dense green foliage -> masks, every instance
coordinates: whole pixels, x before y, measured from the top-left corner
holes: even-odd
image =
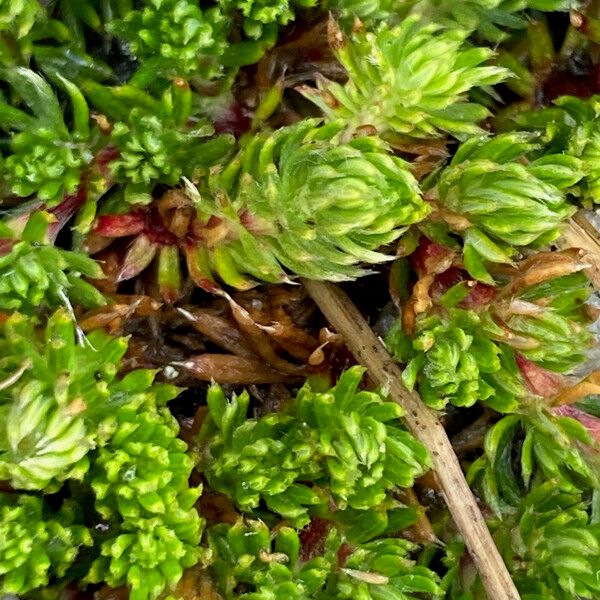
[[[80,91],[68,80],[60,77],[60,83],[70,97],[73,115],[73,128],[67,128],[59,101],[47,81],[33,71],[23,68],[13,68],[0,71],[0,77],[10,83],[32,114],[4,103],[0,109],[0,124],[3,129],[15,132],[11,139],[12,151],[4,163],[3,168],[7,183],[16,195],[26,197],[34,194],[49,205],[54,205],[62,201],[64,195],[74,193],[79,184],[82,171],[91,161],[93,156],[90,146],[90,129],[88,108]]]
[[[431,466],[440,462],[401,423],[405,411],[370,380],[301,289],[305,279],[342,282],[403,368],[403,383],[439,414],[523,600],[600,598],[599,377],[591,323],[595,320],[585,252],[555,249],[577,207],[600,203],[599,16],[595,0],[0,0],[0,595],[31,600],[124,594],[134,600],[187,600],[191,597],[262,600],[484,600],[486,593],[453,523]]]
[[[99,330],[79,340],[73,321],[66,311],[59,311],[52,316],[42,337],[35,330],[32,322],[15,313],[3,326],[1,367],[5,382],[0,393],[1,430],[0,435],[0,478],[8,480],[15,489],[38,490],[47,493],[58,491],[65,480],[78,480],[93,500],[96,510],[111,526],[111,538],[93,541],[86,529],[60,530],[60,521],[43,523],[40,508],[32,516],[31,526],[40,528],[40,542],[46,535],[63,541],[53,550],[65,564],[38,560],[37,570],[17,557],[38,579],[20,574],[22,590],[31,590],[48,583],[48,573],[60,576],[75,559],[77,545],[98,545],[102,556],[92,564],[88,581],[107,581],[115,585],[131,584],[136,599],[157,598],[165,587],[173,587],[181,577],[183,569],[196,563],[200,556],[198,544],[203,523],[193,506],[200,492],[187,483],[194,464],[186,453],[186,444],[177,438],[178,424],[163,405],[177,394],[172,386],[153,386],[154,374],[150,371],[134,371],[121,379],[117,377],[121,360],[127,348],[126,339],[110,337]],[[5,592],[18,591],[10,578],[0,589]],[[23,518],[10,512],[16,528]],[[25,503],[40,502],[37,497],[26,497]],[[47,533],[42,532],[44,525],[52,529]]]
[[[461,309],[451,309],[444,315],[420,315],[417,320],[414,339],[409,339],[402,331],[401,323],[397,323],[386,338],[397,360],[407,363],[402,377],[404,382],[411,390],[419,379],[419,392],[424,401],[434,409],[443,409],[448,402],[457,406],[472,406],[476,401],[487,402],[498,410],[508,410],[526,393],[511,352],[495,342],[494,338],[501,337],[503,332],[488,315]]]
[[[515,528],[508,534],[514,554],[512,568],[516,582],[526,589],[528,580],[538,583],[538,595],[567,600],[574,597],[594,598],[600,590],[597,578],[592,574],[597,572],[600,553],[598,524],[589,515],[589,503],[578,494],[565,492],[551,482],[538,487],[528,495],[522,504],[515,522]]]
[[[541,368],[554,372],[569,372],[586,360],[586,350],[592,343],[591,333],[587,327],[589,320],[583,305],[590,292],[588,278],[580,272],[530,286],[508,302],[504,291],[500,288],[497,298],[470,310],[458,307],[470,289],[462,282],[449,289],[429,310],[417,315],[413,332],[406,332],[398,320],[388,334],[387,343],[395,358],[406,365],[402,379],[409,388],[417,387],[422,398],[431,408],[442,409],[449,403],[459,406],[470,406],[480,400],[499,412],[512,412],[531,392],[527,388],[516,359],[517,353]],[[549,298],[556,298],[549,304]]]
[[[49,583],[51,578],[62,577],[75,561],[80,547],[92,545],[92,536],[85,526],[72,524],[74,515],[70,507],[63,507],[58,513],[53,513],[40,498],[35,496],[6,494],[2,493],[0,498],[0,589],[5,594],[24,594]]]
[[[560,482],[563,489],[574,491],[587,487],[594,488],[598,483],[596,460],[592,451],[583,445],[593,446],[594,442],[588,431],[576,420],[555,415],[536,404],[521,408],[520,414],[505,416],[488,431],[485,442],[485,454],[472,465],[469,475],[471,480],[479,482],[488,503],[499,513],[508,507],[519,505],[524,491],[534,487],[538,483],[551,480]]]
[[[429,464],[426,451],[413,437],[392,422],[403,413],[398,405],[384,401],[378,393],[357,390],[364,370],[355,367],[342,374],[335,387],[325,391],[313,390],[309,384],[305,385],[283,411],[253,420],[245,418],[250,396],[245,392],[228,403],[220,387],[213,386],[208,397],[210,415],[199,437],[205,448],[201,463],[211,487],[231,496],[240,508],[247,511],[257,508],[261,498],[271,510],[284,516],[299,527],[308,522],[310,507],[332,500],[339,509],[351,508],[365,510],[384,502],[387,490],[411,486],[415,477],[424,472]]]
[[[570,0],[347,0],[331,0],[326,3],[327,7],[335,9],[345,18],[358,17],[369,24],[397,22],[412,14],[418,14],[428,20],[462,32],[466,35],[473,34],[478,38],[498,43],[504,41],[516,30],[523,30],[527,24],[527,17],[524,12],[528,8],[546,11],[557,11],[566,10],[578,4]]]
[[[219,0],[219,5],[224,12],[230,14],[234,11],[239,11],[243,16],[243,31],[249,38],[260,38],[271,34],[271,30],[278,25],[286,25],[295,18],[295,9],[308,8],[316,5],[318,0]]]
[[[288,280],[284,267],[303,277],[336,281],[354,278],[369,272],[357,264],[364,262],[375,264],[389,259],[376,249],[397,239],[407,226],[424,218],[429,209],[419,196],[417,183],[404,162],[390,154],[385,143],[374,137],[360,137],[345,143],[340,139],[342,126],[339,122],[317,128],[317,121],[307,120],[296,125],[255,136],[223,170],[207,182],[208,194],[200,187],[196,203],[199,211],[207,225],[216,217],[228,228],[213,247],[199,249],[200,254],[208,252],[206,278],[214,270],[224,282],[235,287],[251,286],[246,275],[265,281],[278,282]],[[302,206],[296,201],[303,197]]]
[[[470,225],[459,233],[464,237],[464,265],[474,277],[487,282],[492,281],[482,261],[497,263],[509,262],[515,248],[526,246],[538,247],[549,244],[560,236],[562,223],[576,210],[566,200],[566,190],[576,184],[584,174],[581,163],[576,157],[563,154],[548,154],[530,162],[522,163],[536,148],[528,135],[504,134],[493,138],[474,137],[461,145],[447,169],[441,174],[435,193],[441,206],[452,214],[464,216]]]
[[[86,344],[81,344],[71,317],[65,310],[60,310],[51,317],[45,330],[41,335],[36,332],[33,322],[16,313],[4,324],[0,342],[2,346],[2,373],[5,378],[17,373],[14,383],[1,390],[2,430],[0,437],[0,473],[18,489],[56,489],[61,482],[70,478],[81,479],[89,466],[88,452],[97,442],[99,435],[106,435],[99,427],[102,418],[110,414],[112,404],[118,396],[120,383],[116,380],[117,366],[126,349],[125,340],[112,338],[99,332],[91,336]]]
[[[430,597],[438,597],[440,590],[437,577],[429,569],[415,565],[408,557],[410,552],[416,549],[416,545],[404,539],[386,538],[348,548],[348,555],[338,567],[338,555],[345,541],[336,528],[331,528],[324,543],[324,555],[307,561],[300,556],[300,539],[293,529],[282,527],[272,534],[264,523],[257,521],[239,522],[231,526],[219,525],[208,531],[209,546],[218,559],[212,566],[219,590],[226,600],[240,597],[246,600],[286,599],[301,600],[337,600],[358,598],[362,600],[412,600],[425,593]],[[238,595],[234,591],[240,584],[248,588],[248,592]]]
[[[83,253],[66,250],[53,244],[51,239],[55,234],[48,229],[57,221],[53,214],[41,210],[35,212],[28,221],[16,240],[15,231],[21,229],[18,219],[7,225],[5,229],[6,236],[4,252],[0,257],[0,308],[4,310],[18,310],[24,314],[38,314],[44,310],[57,308],[61,306],[71,309],[71,302],[90,308],[99,307],[106,303],[104,296],[89,282],[82,278],[102,279],[104,275],[100,265]]]
[[[0,31],[8,31],[14,34],[18,38],[24,37],[31,29],[35,21],[37,14],[40,10],[39,3],[35,0],[2,0],[0,3]]]
[[[92,566],[88,579],[93,582],[106,581],[115,587],[126,584],[132,587],[131,598],[142,600],[157,597],[166,587],[173,588],[182,576],[184,568],[192,566],[200,559],[199,541],[203,522],[193,506],[202,489],[189,487],[188,482],[194,463],[186,453],[187,445],[177,437],[178,425],[167,409],[153,406],[143,394],[119,409],[111,438],[99,451],[89,472],[89,481],[95,495],[95,509],[119,531],[102,544],[101,555]],[[152,374],[140,372],[137,384],[151,385]],[[135,375],[131,375],[123,380],[131,385]],[[165,400],[173,394],[168,391]]]
[[[352,39],[342,41],[337,49],[338,58],[349,73],[349,82],[344,85],[322,80],[317,91],[304,88],[303,93],[317,104],[329,119],[344,119],[353,130],[366,125],[372,127],[382,136],[389,132],[418,137],[435,136],[447,132],[460,137],[481,132],[477,124],[490,114],[485,107],[475,102],[469,102],[467,94],[472,88],[488,86],[502,81],[508,74],[504,69],[493,66],[480,66],[494,55],[490,50],[483,48],[464,48],[464,33],[453,30],[442,30],[436,25],[425,25],[416,17],[411,17],[395,28],[382,28],[376,33],[359,33]]]
[[[165,76],[179,76],[200,75],[209,78],[219,73],[218,58],[226,46],[225,17],[215,8],[202,11],[198,5],[190,0],[144,0],[142,9],[130,11],[122,20],[112,21],[110,28],[118,36],[128,40],[134,55],[147,67],[150,62],[153,69]]]
[[[591,205],[597,201],[600,185],[600,175],[598,158],[600,151],[600,128],[598,124],[599,98],[595,95],[586,101],[572,96],[564,96],[556,100],[553,106],[534,112],[530,111],[510,116],[502,123],[504,127],[531,131],[536,133],[545,152],[560,152],[577,157],[581,160],[584,174],[578,189],[573,191],[587,203]]]

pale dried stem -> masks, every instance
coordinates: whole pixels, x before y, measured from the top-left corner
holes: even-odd
[[[592,266],[585,270],[596,289],[600,289],[600,234],[588,220],[583,213],[578,213],[573,218],[568,221],[567,227],[558,244],[563,248],[580,248],[585,252],[586,256]]]
[[[519,600],[520,596],[494,543],[474,496],[467,483],[459,463],[444,429],[433,412],[425,406],[417,394],[404,387],[401,380],[401,371],[363,317],[345,293],[334,284],[304,280],[303,285],[334,328],[344,337],[346,344],[357,360],[368,369],[370,377],[389,393],[390,398],[402,406],[406,410],[405,421],[407,427],[427,448],[433,460],[434,471],[453,519],[465,542],[472,559],[480,574],[489,600]]]

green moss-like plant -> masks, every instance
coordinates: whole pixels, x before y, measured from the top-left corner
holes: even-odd
[[[204,225],[202,236],[208,243],[192,245],[188,251],[188,264],[192,273],[200,271],[205,278],[211,278],[213,272],[226,283],[235,287],[249,287],[253,285],[249,277],[268,282],[284,282],[288,277],[283,267],[300,276],[337,281],[355,278],[368,272],[359,263],[375,264],[389,259],[377,249],[399,238],[407,226],[424,218],[429,209],[420,197],[416,181],[403,161],[391,155],[386,145],[375,137],[361,137],[345,141],[341,137],[343,124],[333,123],[319,128],[316,120],[308,120],[273,132],[255,135],[236,157],[213,176],[193,197]],[[219,223],[220,236],[210,234],[214,223]]]
[[[155,394],[133,394],[119,409],[109,438],[101,447],[94,458],[86,480],[94,491],[96,511],[110,524],[114,532],[101,546],[100,556],[93,564],[85,580],[95,583],[105,581],[115,587],[126,585],[131,588],[131,598],[137,600],[154,600],[166,589],[173,589],[181,578],[185,568],[193,566],[203,554],[199,544],[204,522],[194,506],[201,492],[201,487],[190,487],[189,480],[194,464],[186,452],[188,446],[177,437],[179,426],[164,404],[176,395],[176,389],[171,386],[155,386]],[[126,376],[121,383],[122,390],[150,389],[154,375],[148,371],[137,371]]]
[[[442,209],[463,219],[457,231],[464,239],[464,259],[467,270],[475,277],[488,283],[494,283],[485,267],[485,262],[508,263],[516,247],[543,247],[559,237],[563,223],[576,209],[567,202],[567,191],[578,183],[584,174],[580,159],[564,154],[548,154],[533,160],[527,160],[538,147],[528,134],[507,133],[492,137],[473,137],[461,145],[449,165],[441,174],[433,195]]]
[[[41,308],[57,308],[70,302],[91,308],[105,304],[104,296],[91,284],[82,279],[82,275],[94,278],[103,278],[102,268],[96,262],[84,254],[72,252],[52,245],[40,245],[26,241],[18,241],[8,253],[0,257],[0,308],[4,310],[18,310],[25,313],[35,313]]]
[[[519,505],[526,493],[540,483],[551,480],[560,484],[561,488],[573,493],[583,489],[594,489],[598,487],[597,461],[594,455],[595,442],[589,432],[577,420],[553,414],[535,401],[521,408],[519,414],[505,416],[487,431],[484,447],[485,454],[474,462],[469,472],[469,480],[481,488],[487,502],[499,514]]]
[[[288,527],[282,527],[272,533],[262,521],[240,521],[231,526],[223,524],[211,528],[208,533],[209,547],[214,558],[211,567],[219,592],[228,600],[241,597],[245,600],[311,600],[337,600],[358,598],[362,600],[413,600],[424,594],[431,598],[439,597],[441,593],[437,576],[427,568],[415,564],[408,556],[418,546],[404,539],[384,538],[356,546],[348,545],[338,530],[330,526],[320,555],[308,560],[301,557],[301,541],[297,533]],[[240,588],[248,590],[240,596],[235,591]]]
[[[374,128],[379,135],[393,134],[414,137],[434,137],[447,133],[460,137],[480,133],[479,123],[490,114],[482,104],[469,101],[468,94],[471,89],[493,85],[506,78],[507,72],[501,68],[485,64],[494,54],[488,48],[464,47],[465,34],[455,29],[443,29],[434,24],[425,24],[416,16],[407,18],[398,26],[389,28],[384,26],[375,32],[360,32],[345,40],[340,31],[336,37],[336,54],[348,73],[349,81],[343,85],[320,78],[317,90],[303,86],[301,92],[318,105],[329,120],[344,119],[350,129]]]
[[[76,327],[67,311],[61,309],[50,318],[44,333],[40,335],[32,321],[17,313],[4,322],[0,345],[2,349],[1,372],[8,381],[15,380],[0,391],[0,410],[3,414],[0,437],[0,478],[9,480],[15,488],[32,490],[55,489],[67,478],[81,479],[89,465],[87,454],[97,441],[100,421],[111,410],[119,385],[116,380],[117,366],[126,349],[126,340],[112,338],[100,332],[93,334],[83,343],[78,339]]]
[[[72,110],[72,127],[67,127],[58,98],[46,80],[28,68],[13,67],[0,70],[0,78],[8,82],[28,108],[31,114],[2,101],[0,112],[0,124],[5,130],[14,132],[11,142],[12,152],[4,161],[3,170],[8,184],[14,194],[24,197],[34,194],[49,206],[57,205],[66,194],[73,194],[80,184],[81,174],[92,158],[89,116],[89,110],[81,92],[73,83],[59,76],[58,80],[70,98]]]
[[[387,342],[396,359],[407,364],[403,374],[403,381],[412,390],[416,385],[422,398],[432,408],[441,410],[449,403],[458,406],[470,406],[478,401],[488,402],[497,409],[508,410],[514,406],[517,399],[524,396],[526,392],[512,354],[494,342],[494,335],[502,334],[502,330],[486,315],[480,315],[473,311],[452,308],[449,313],[442,315],[420,315],[417,320],[413,339],[405,335],[399,322],[389,331]]]
[[[223,51],[227,46],[227,37],[226,33],[227,19],[217,7],[201,9],[197,3],[190,0],[143,0],[140,9],[131,10],[121,19],[112,21],[108,27],[115,35],[128,41],[132,51],[145,67],[167,77],[179,76],[184,77],[198,75],[209,78],[218,75],[221,69],[218,60]]]
[[[18,495],[2,493],[0,497],[0,594],[26,594],[48,584],[52,578],[61,578],[77,558],[80,547],[93,545],[90,532],[84,526],[72,524],[72,512],[67,507],[54,514],[38,496]]]
[[[231,14],[238,10],[243,16],[243,32],[252,39],[258,39],[270,34],[270,30],[280,25],[286,25],[295,19],[295,8],[307,8],[317,5],[317,0],[219,0],[219,6],[225,14]]]
[[[590,504],[579,494],[564,491],[552,480],[531,490],[519,507],[517,514],[511,518],[494,534],[518,587],[526,598],[550,597],[560,600],[569,600],[575,597],[590,600],[600,594],[600,585],[595,575],[600,565],[599,526],[590,515]],[[533,588],[536,595],[526,596]]]
[[[392,422],[403,413],[397,404],[384,401],[378,393],[357,390],[364,370],[355,366],[343,374],[334,388],[326,391],[313,390],[307,383],[283,412],[266,415],[258,419],[245,419],[249,398],[246,392],[228,402],[219,386],[212,386],[208,399],[210,414],[200,435],[201,455],[200,465],[213,489],[229,494],[242,510],[251,511],[257,508],[261,499],[272,510],[299,526],[307,524],[310,507],[324,504],[328,493],[337,507],[365,510],[384,502],[388,490],[411,486],[416,476],[428,469],[429,460],[424,448],[409,434]]]
[[[417,315],[412,331],[406,332],[400,319],[390,329],[386,341],[395,358],[406,365],[403,374],[403,381],[410,389],[417,388],[424,401],[433,408],[440,410],[450,403],[456,406],[470,406],[479,401],[502,413],[514,411],[522,400],[531,394],[526,385],[519,362],[532,361],[536,369],[546,369],[551,372],[568,373],[586,361],[586,351],[592,347],[592,335],[584,305],[590,293],[590,283],[585,273],[578,272],[548,280],[524,289],[512,298],[509,292],[510,284],[500,287],[495,298],[475,308],[460,308],[460,302],[470,293],[471,287],[464,281],[450,288],[427,310]]]
[[[35,22],[37,16],[41,11],[41,7],[37,0],[0,0],[0,31],[8,31],[14,34],[17,39],[23,37],[29,33]]]

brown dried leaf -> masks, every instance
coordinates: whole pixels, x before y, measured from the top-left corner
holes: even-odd
[[[174,590],[173,595],[182,600],[223,600],[222,596],[218,593],[210,577],[205,568],[200,564],[185,571],[182,578]]]
[[[319,366],[325,362],[325,354],[323,350],[327,344],[327,341],[319,346],[312,352],[307,361],[310,366]]]
[[[301,559],[306,562],[310,561],[317,556],[322,555],[325,551],[325,543],[331,527],[331,522],[325,519],[319,517],[313,516],[309,524],[304,527],[299,534],[301,546]]]
[[[594,371],[588,375],[586,379],[591,382],[600,385],[600,371],[596,370],[598,371]]]
[[[589,381],[582,381],[573,386],[562,391],[554,398],[553,403],[556,406],[568,405],[573,404],[587,396],[600,394],[600,384]]]
[[[80,328],[85,332],[101,328],[104,328],[112,334],[121,331],[126,318],[130,312],[130,306],[125,304],[113,304],[89,311],[84,314],[78,322]]]
[[[340,335],[331,331],[326,327],[322,327],[319,332],[319,341],[320,345],[311,353],[307,361],[310,366],[318,366],[324,363],[326,358],[324,350],[327,346],[331,344],[335,346],[342,347],[344,346],[344,340]]]
[[[78,323],[83,331],[90,331],[101,328],[106,328],[111,334],[116,334],[122,331],[127,320],[135,315],[139,317],[148,317],[156,315],[162,305],[161,303],[148,296],[142,295],[130,295],[116,294],[111,297],[117,302],[92,310],[88,311],[82,315]]]
[[[163,305],[163,303],[147,295],[135,294],[114,294],[111,298],[119,304],[128,304],[132,309],[134,314],[140,317],[149,317],[157,314],[160,309]]]
[[[176,309],[179,313],[187,319],[193,328],[221,347],[233,354],[249,358],[256,358],[256,354],[242,335],[239,329],[228,319],[216,314],[209,309],[181,308]]]
[[[112,294],[116,293],[118,286],[118,277],[122,261],[122,255],[117,251],[111,248],[94,257],[101,267],[105,276],[101,279],[91,280],[95,287],[105,294]]]
[[[316,347],[318,342],[312,335],[295,325],[289,316],[286,315],[282,320],[266,326],[259,326],[269,337],[286,351],[291,356],[303,362],[307,362],[309,357]]]
[[[244,385],[253,384],[276,383],[300,383],[303,378],[300,374],[293,376],[276,371],[266,365],[258,359],[222,354],[202,354],[183,361],[176,361],[171,364],[175,367],[180,367],[186,369],[196,378],[203,381]]]
[[[420,515],[415,524],[411,526],[408,530],[404,531],[404,536],[418,544],[427,545],[438,545],[441,543],[434,531],[430,521],[426,514],[426,508],[422,505],[413,489],[406,489],[401,491],[398,496],[401,502],[409,506],[416,507]]]
[[[582,251],[575,248],[559,252],[539,252],[523,261],[517,266],[517,273],[501,292],[504,297],[518,294],[531,286],[553,279],[580,271],[591,266],[585,259]]]
[[[181,239],[187,235],[194,212],[192,201],[182,189],[169,189],[163,195],[155,204],[158,213],[163,223],[169,231],[179,239]]]
[[[402,308],[402,323],[404,330],[408,333],[413,333],[415,321],[417,315],[424,312],[432,307],[433,303],[429,291],[435,280],[435,275],[425,275],[418,280],[413,287],[411,296]]]
[[[237,303],[227,293],[221,292],[228,301],[231,309],[232,315],[246,339],[254,351],[265,361],[271,366],[281,372],[289,375],[301,377],[307,375],[307,370],[305,366],[295,365],[278,356],[273,346],[269,337],[262,328],[253,320],[248,311]]]

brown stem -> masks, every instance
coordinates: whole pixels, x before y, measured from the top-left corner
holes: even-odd
[[[490,427],[490,423],[492,416],[492,411],[486,410],[478,419],[466,427],[451,439],[452,446],[456,454],[460,457],[467,453],[482,447],[485,436]]]
[[[424,405],[416,393],[407,390],[401,382],[401,371],[358,310],[344,292],[331,283],[303,280],[303,285],[329,321],[344,338],[349,349],[367,369],[372,379],[390,393],[390,398],[402,406],[406,410],[405,421],[408,428],[427,448],[432,458],[435,472],[449,509],[457,527],[482,578],[489,600],[519,600],[520,596],[495,545],[474,497],[469,487],[444,429],[433,412]]]
[[[441,544],[434,531],[430,521],[414,490],[412,488],[403,490],[397,497],[408,506],[416,508],[420,514],[419,518],[410,528],[408,537],[413,541],[422,545]]]

